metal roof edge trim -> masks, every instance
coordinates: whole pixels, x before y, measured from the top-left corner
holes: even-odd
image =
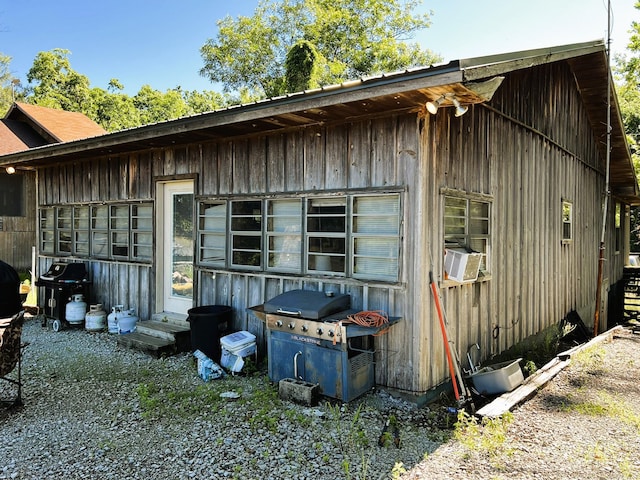
[[[469,58],[459,60],[460,68],[464,73],[466,81],[482,78],[487,75],[494,75],[498,72],[507,72],[531,66],[582,56],[601,51],[606,52],[604,40],[592,40],[594,41],[558,46],[553,46],[523,51]],[[487,69],[490,73],[484,73]]]

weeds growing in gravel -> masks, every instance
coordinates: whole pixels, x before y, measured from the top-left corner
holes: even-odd
[[[371,445],[363,424],[362,413],[363,404],[360,404],[354,413],[351,421],[345,422],[342,415],[344,407],[339,405],[331,406],[329,403],[328,408],[330,413],[330,417],[334,423],[337,433],[335,437],[339,443],[339,447],[343,454],[342,466],[347,480],[354,478],[359,478],[364,479],[368,478],[369,461],[367,453]],[[360,459],[359,472],[353,471],[353,466],[350,459],[355,455]],[[352,476],[357,473],[357,477]]]
[[[603,391],[599,391],[595,400],[587,400],[575,403],[571,403],[564,406],[564,411],[573,411],[584,415],[597,416],[607,416],[618,420],[635,428],[640,432],[640,414],[635,412],[635,406],[630,405],[623,400],[618,399]]]
[[[485,453],[494,458],[503,453],[510,455],[512,452],[505,444],[508,426],[513,420],[513,415],[509,412],[497,418],[484,418],[480,421],[474,416],[462,411],[458,413],[458,420],[455,426],[454,437],[457,440],[470,452]]]

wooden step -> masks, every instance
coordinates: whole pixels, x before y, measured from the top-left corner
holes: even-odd
[[[190,326],[186,322],[181,325],[176,323],[149,320],[138,322],[136,326],[136,330],[141,333],[162,338],[171,339],[175,339],[177,334],[178,335],[186,333],[190,334]]]
[[[117,343],[123,346],[144,352],[157,358],[173,355],[179,353],[175,341],[156,337],[137,332],[134,332],[126,334],[118,335],[117,339]]]

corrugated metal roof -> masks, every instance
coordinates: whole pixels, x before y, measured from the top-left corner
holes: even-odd
[[[399,112],[416,111],[424,107],[425,102],[434,99],[447,92],[454,92],[462,104],[482,103],[487,99],[473,90],[470,84],[507,73],[557,61],[568,61],[575,74],[596,136],[600,138],[607,127],[601,116],[606,115],[607,81],[610,72],[604,41],[596,41],[458,60],[443,64],[382,74],[307,91],[230,107],[216,111],[121,131],[90,138],[37,148],[22,153],[0,156],[0,164],[20,164],[32,166],[49,162],[57,162],[172,145],[261,134],[306,126],[319,125]],[[612,95],[612,135],[614,139],[612,151],[612,185],[630,201],[639,201],[637,183],[616,98]]]

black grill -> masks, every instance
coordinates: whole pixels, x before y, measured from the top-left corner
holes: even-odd
[[[86,302],[89,302],[89,286],[93,283],[89,280],[87,271],[84,263],[74,262],[76,263],[55,263],[50,266],[46,273],[42,275],[36,280],[35,285],[39,287],[44,287],[44,307],[43,326],[46,326],[47,320],[50,319],[54,321],[53,326],[56,331],[63,325],[69,325],[65,318],[65,308],[66,304],[72,295],[78,294],[82,294]]]

